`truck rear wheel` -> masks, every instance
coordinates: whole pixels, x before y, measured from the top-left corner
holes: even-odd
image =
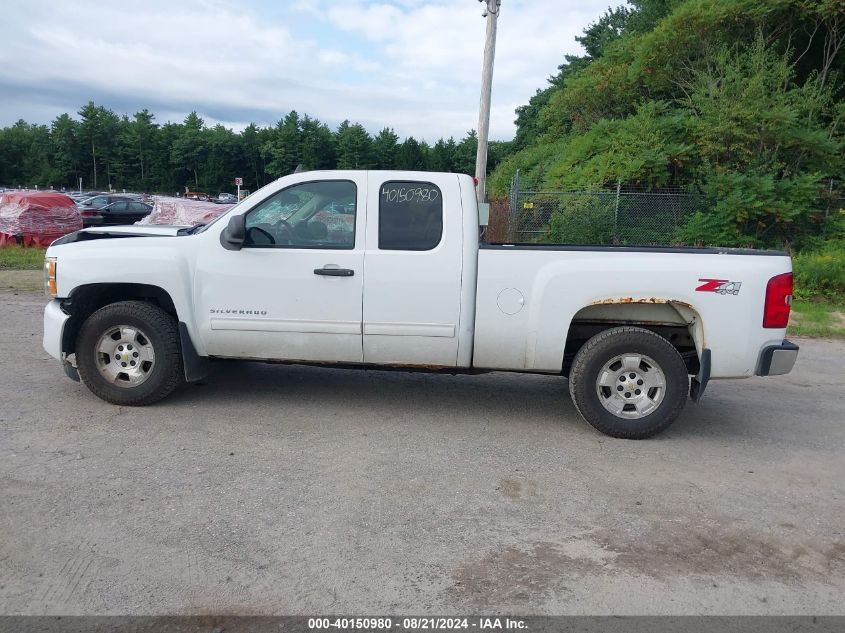
[[[84,383],[95,395],[108,402],[119,405],[140,406],[151,404],[165,398],[182,382],[183,370],[176,320],[159,307],[143,301],[123,301],[108,305],[93,313],[82,325],[76,344],[76,356],[79,374]]]
[[[627,439],[644,439],[656,435],[672,424],[684,407],[689,387],[689,377],[685,363],[676,349],[664,338],[648,330],[635,327],[617,327],[599,333],[584,344],[575,357],[569,376],[570,393],[577,410],[585,420],[598,430],[613,437]]]

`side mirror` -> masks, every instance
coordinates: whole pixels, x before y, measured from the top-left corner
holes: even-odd
[[[242,213],[231,217],[226,228],[221,233],[220,237],[221,245],[228,250],[241,250],[245,240],[245,217]]]

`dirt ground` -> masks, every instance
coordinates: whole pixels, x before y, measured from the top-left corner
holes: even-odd
[[[454,377],[401,372],[349,371],[252,363],[220,364],[202,386],[189,386],[155,407],[137,409],[109,406],[66,377],[41,348],[41,294],[0,291],[0,614],[334,614],[419,613],[618,614],[844,614],[845,605],[845,342],[804,340],[796,369],[787,377],[711,383],[701,405],[689,403],[681,419],[661,437],[639,443],[601,436],[576,415],[563,378],[500,373]]]

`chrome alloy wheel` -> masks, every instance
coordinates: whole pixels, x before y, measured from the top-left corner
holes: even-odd
[[[111,326],[99,339],[96,348],[96,366],[101,375],[110,383],[116,386],[126,388],[136,387],[145,382],[151,373],[155,364],[155,355],[153,347],[148,337],[136,327],[127,325]]]
[[[604,408],[615,416],[630,419],[640,419],[652,413],[661,404],[666,392],[666,381],[663,371],[657,363],[649,357],[641,354],[632,353],[617,356],[608,361],[599,372],[596,381],[596,388],[599,399]]]

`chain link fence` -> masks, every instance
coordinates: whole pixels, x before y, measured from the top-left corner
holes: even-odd
[[[614,188],[601,191],[521,191],[518,172],[513,178],[509,198],[491,201],[490,224],[486,233],[486,240],[490,242],[519,243],[548,243],[586,245],[608,245],[670,246],[679,245],[679,233],[693,214],[699,211],[706,211],[707,205],[703,194],[679,189],[664,189],[660,191],[637,190],[629,186],[618,185]],[[828,209],[825,214],[843,212],[842,184],[831,181],[824,186]]]
[[[495,205],[491,215],[492,239],[506,237],[503,241],[522,243],[551,243],[593,245],[636,245],[669,246],[677,243],[678,232],[691,215],[704,207],[703,197],[699,194],[679,190],[639,191],[619,185],[615,189],[600,191],[520,191],[518,173],[514,178],[508,200]]]

